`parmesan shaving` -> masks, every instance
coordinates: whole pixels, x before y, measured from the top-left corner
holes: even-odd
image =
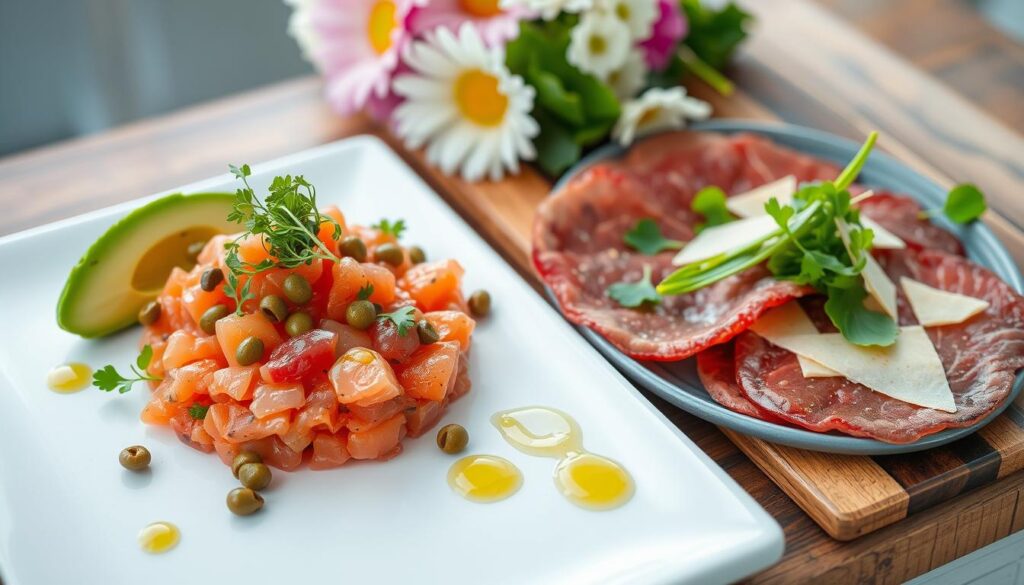
[[[686,244],[673,260],[673,265],[680,266],[704,260],[752,245],[779,229],[773,218],[767,215],[739,220],[720,225],[706,228],[692,240]]]
[[[906,277],[901,277],[901,285],[919,323],[923,326],[937,326],[961,323],[986,310],[990,305],[987,301],[935,288]]]
[[[896,286],[873,257],[867,253],[865,266],[861,274],[867,291],[880,309],[894,319],[898,321],[897,296]],[[850,254],[850,229],[848,224],[841,219],[837,218],[836,223],[841,237],[847,249]],[[867,305],[870,309],[874,307]]]

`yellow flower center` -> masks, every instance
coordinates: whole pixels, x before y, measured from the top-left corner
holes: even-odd
[[[378,0],[371,9],[367,25],[367,34],[371,46],[377,54],[384,54],[392,45],[392,32],[397,24],[395,3],[391,0]]]
[[[591,53],[595,55],[600,55],[604,53],[607,47],[607,40],[603,37],[598,35],[594,35],[589,38],[588,46]]]
[[[459,5],[463,11],[477,17],[493,17],[503,12],[499,6],[499,0],[458,0]]]
[[[629,21],[631,13],[628,5],[621,2],[616,5],[615,10],[616,15],[623,21]]]
[[[637,122],[637,127],[642,128],[654,122],[658,118],[659,112],[659,108],[653,108],[644,112]]]
[[[455,100],[463,116],[467,119],[481,126],[496,126],[503,120],[508,107],[508,97],[499,91],[499,80],[494,76],[477,69],[467,71],[461,74],[455,82],[454,91]]]

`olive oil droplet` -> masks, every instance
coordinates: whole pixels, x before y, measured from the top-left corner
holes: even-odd
[[[47,375],[47,384],[51,390],[61,393],[72,393],[83,389],[88,386],[92,375],[92,370],[88,365],[80,363],[75,362],[64,364],[54,367]]]
[[[516,466],[506,459],[490,455],[471,455],[456,461],[451,467],[448,473],[448,483],[454,491],[469,500],[484,503],[500,501],[514,494],[522,486],[522,474]]]
[[[631,498],[634,490],[631,477],[620,464],[604,457],[585,452],[578,454],[574,454],[560,461],[555,471],[555,483],[564,496],[575,504],[585,508],[600,510],[615,508],[623,504]]]
[[[174,548],[178,543],[180,539],[180,531],[174,524],[167,522],[162,521],[155,522],[145,527],[139,532],[138,541],[141,548],[148,553],[157,554],[164,553]]]

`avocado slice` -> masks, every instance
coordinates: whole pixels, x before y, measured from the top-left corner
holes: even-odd
[[[87,251],[71,271],[57,305],[57,323],[62,329],[87,338],[104,336],[137,323],[138,311],[161,291],[173,266],[191,269],[194,265],[187,255],[187,247],[194,242],[209,240],[214,235],[242,231],[240,226],[227,220],[235,198],[231,193],[203,193],[190,195],[174,194],[163,197],[134,210],[107,230]]]

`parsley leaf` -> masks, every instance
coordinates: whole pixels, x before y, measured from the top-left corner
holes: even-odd
[[[959,224],[965,224],[975,221],[986,211],[987,207],[984,195],[974,184],[961,184],[954,187],[948,194],[942,211],[949,219]]]
[[[626,233],[623,239],[626,244],[636,250],[646,255],[654,255],[662,251],[681,248],[684,243],[674,240],[670,240],[663,237],[659,228],[654,220],[645,218],[638,221],[636,225]]]
[[[698,234],[705,228],[724,224],[732,221],[736,218],[730,213],[726,205],[726,194],[718,186],[706,186],[698,192],[691,203],[692,210],[703,215],[706,221],[697,225],[696,230]]]
[[[415,310],[413,306],[404,306],[392,312],[379,314],[377,320],[389,320],[397,327],[398,333],[401,337],[407,335],[409,328],[415,326],[415,322],[413,318],[413,314]]]
[[[228,273],[224,287],[224,293],[235,300],[236,306],[235,313],[241,317],[243,314],[243,306],[246,301],[254,299],[255,295],[250,292],[250,287],[251,279],[247,278],[245,283],[239,289],[238,282],[238,278],[234,269],[230,269]],[[230,256],[228,255],[226,264],[231,268]]]
[[[633,308],[639,307],[645,304],[658,304],[662,298],[655,288],[652,282],[652,269],[650,265],[644,265],[641,280],[633,283],[621,282],[613,284],[606,291],[608,296],[624,307]]]
[[[136,359],[135,365],[130,366],[130,373],[135,377],[128,377],[120,374],[113,366],[108,364],[94,373],[92,385],[104,391],[109,392],[116,390],[121,394],[128,393],[136,382],[145,381],[159,381],[163,379],[149,375],[146,369],[152,360],[153,352],[151,345],[145,345]]]
[[[378,223],[370,226],[386,234],[390,234],[397,239],[400,239],[406,227],[405,223],[403,219],[399,219],[393,223],[386,218],[380,220]]]
[[[203,420],[205,417],[209,409],[209,406],[204,406],[197,403],[193,403],[188,409],[188,413],[193,420]]]
[[[360,288],[357,293],[357,300],[368,300],[375,290],[372,284],[368,284],[365,286]]]

